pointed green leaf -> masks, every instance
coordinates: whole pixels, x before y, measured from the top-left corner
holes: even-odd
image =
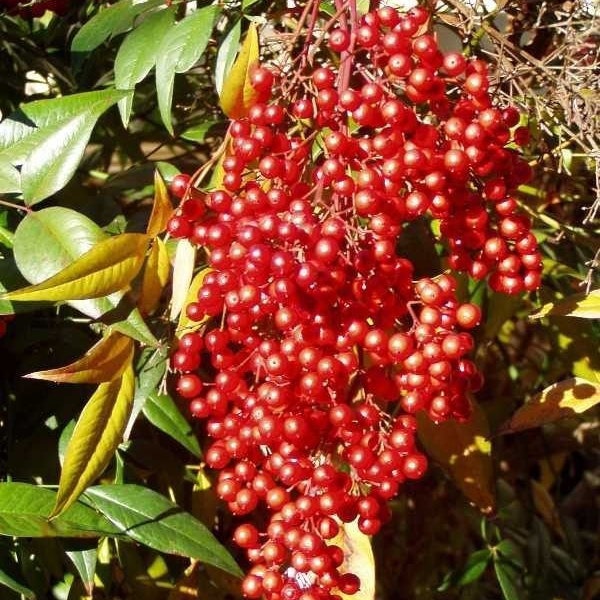
[[[138,309],[129,307],[130,309],[127,315],[122,319],[118,321],[113,320],[108,323],[111,330],[117,331],[137,341],[146,346],[154,347],[158,347],[159,343],[155,336],[151,332]]]
[[[209,5],[199,9],[186,17],[169,30],[163,39],[157,51],[156,74],[156,82],[159,110],[164,124],[169,132],[173,133],[171,110],[175,74],[186,72],[199,60],[209,42],[213,27],[220,10],[217,5]]]
[[[5,163],[21,167],[20,175],[22,192],[26,203],[32,205],[48,197],[65,186],[75,172],[80,162],[94,126],[99,117],[110,107],[129,93],[111,89],[25,103],[15,112],[0,123],[0,164]]]
[[[215,86],[218,94],[220,95],[223,88],[223,84],[227,77],[235,59],[239,45],[241,33],[241,20],[238,20],[229,31],[221,43],[217,54],[215,66]]]
[[[159,395],[154,392],[149,395],[142,409],[144,416],[154,425],[183,446],[192,454],[197,457],[201,457],[201,451],[196,436],[193,432],[189,423],[181,413],[172,398],[167,395]]]
[[[144,234],[121,234],[99,242],[87,252],[57,274],[38,284],[5,294],[7,299],[22,301],[60,301],[98,298],[126,288],[141,268],[150,238]]]
[[[499,584],[503,594],[504,600],[521,600],[523,596],[520,586],[520,575],[517,569],[509,562],[499,558],[494,561],[494,567]]]
[[[26,600],[36,600],[36,596],[34,592],[18,581],[7,572],[0,568],[0,586],[4,586],[10,589],[20,595],[20,597]]]
[[[135,17],[145,11],[165,3],[164,0],[122,0],[101,10],[84,24],[73,39],[71,50],[73,54],[89,53],[109,38],[124,32],[132,27]]]
[[[103,338],[98,342],[80,359],[68,365],[59,368],[31,373],[24,377],[64,383],[101,383],[111,381],[121,374],[133,352],[133,340],[117,332],[113,332]]]
[[[66,551],[67,555],[72,562],[80,576],[88,594],[91,595],[93,590],[97,559],[97,548],[90,548],[92,549]]]
[[[79,502],[75,503],[60,516],[50,522],[48,519],[56,499],[56,493],[48,489],[26,483],[10,482],[0,484],[0,535],[20,537],[95,537],[118,534],[119,530],[100,514],[89,507]]]
[[[180,137],[187,140],[198,143],[203,143],[206,139],[206,137],[210,130],[216,125],[223,122],[222,121],[212,120],[208,120],[210,121],[205,121],[196,126],[191,127],[180,134]]]
[[[163,496],[151,490],[137,485],[125,484],[90,487],[85,494],[97,509],[119,528],[125,530],[130,538],[159,551],[193,558],[220,568],[237,576],[241,576],[241,570],[226,550],[202,523]]]
[[[52,512],[53,517],[65,511],[93,481],[99,477],[106,468],[123,437],[123,433],[133,404],[134,390],[134,377],[130,356],[129,364],[121,377],[110,382],[101,384],[85,406],[78,420],[66,452],[57,495],[56,504]]]
[[[126,36],[118,51],[114,64],[115,80],[115,88],[123,90],[133,89],[137,83],[141,82],[155,65],[161,41],[173,24],[175,15],[174,6],[160,11],[149,16],[138,26]],[[119,109],[124,126],[128,125],[132,107],[133,97],[130,95],[119,101]]]
[[[239,53],[230,71],[219,96],[222,110],[230,119],[238,119],[246,116],[249,108],[256,100],[258,94],[250,82],[250,72],[259,60],[259,45],[257,29],[255,24],[251,23]]]

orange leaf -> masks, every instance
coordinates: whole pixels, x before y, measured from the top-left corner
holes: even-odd
[[[471,501],[484,513],[492,513],[495,509],[495,498],[489,426],[486,415],[480,406],[472,400],[473,412],[470,419],[464,423],[450,420],[436,424],[423,412],[417,414],[419,438],[428,454],[441,464],[466,497]]]
[[[173,211],[173,209],[165,183],[157,169],[154,176],[155,192],[153,206],[147,229],[147,234],[153,237],[155,237],[166,229],[167,223]]]
[[[133,353],[133,339],[116,332],[112,332],[98,342],[80,359],[64,367],[31,373],[24,376],[27,378],[51,381],[62,383],[102,383],[111,381],[121,375],[127,365],[127,361]]]
[[[257,29],[255,24],[251,23],[239,53],[223,86],[220,97],[220,105],[224,113],[231,119],[238,119],[247,115],[249,109],[255,102],[258,96],[257,91],[251,86],[249,75],[252,69],[259,60],[259,46]]]
[[[551,385],[536,396],[529,402],[517,410],[510,420],[504,423],[500,429],[500,433],[510,433],[539,426],[582,413],[600,402],[600,384],[592,382],[582,378],[575,377]]]

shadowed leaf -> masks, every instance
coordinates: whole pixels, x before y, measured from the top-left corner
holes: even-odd
[[[494,512],[496,503],[494,491],[493,472],[489,426],[485,414],[479,405],[472,401],[473,411],[469,420],[465,422],[449,420],[437,424],[432,422],[424,412],[417,413],[419,438],[425,449],[447,472],[465,496],[486,514]]]
[[[513,433],[518,431],[543,425],[567,417],[582,413],[600,402],[600,383],[595,383],[578,377],[574,377],[554,384],[545,389],[526,404],[517,410],[510,420],[503,424],[500,429],[500,433]]]

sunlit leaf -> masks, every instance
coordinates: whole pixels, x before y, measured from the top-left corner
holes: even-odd
[[[82,503],[76,502],[61,515],[53,520],[48,520],[56,499],[56,492],[45,488],[30,484],[17,482],[0,483],[0,535],[20,537],[95,537],[118,534],[119,530],[100,514]]]
[[[85,406],[78,420],[66,451],[64,463],[61,474],[55,507],[52,512],[53,517],[65,511],[93,481],[99,477],[106,468],[122,438],[133,403],[134,391],[134,374],[131,364],[132,356],[130,356],[126,367],[121,377],[110,382],[101,384]]]
[[[114,64],[115,82],[115,88],[123,90],[133,89],[137,83],[141,82],[155,65],[161,40],[167,34],[174,21],[175,11],[173,6],[150,15],[138,26],[126,36],[117,53]],[[130,95],[120,100],[118,106],[124,126],[128,125],[134,96]]]
[[[351,572],[357,575],[360,579],[360,589],[355,595],[342,594],[340,590],[336,590],[336,594],[345,600],[375,600],[375,562],[370,537],[360,531],[358,527],[358,519],[348,523],[338,521],[340,531],[335,537],[327,541],[328,544],[338,546],[344,551],[344,561],[339,568],[341,573]]]
[[[28,102],[0,123],[0,164],[20,166],[20,188],[26,203],[32,205],[48,197],[65,186],[76,171],[97,120],[104,112],[119,100],[127,96],[130,92],[108,89]],[[5,166],[2,171],[5,175],[4,179],[9,188],[15,187],[14,173]],[[17,191],[0,188],[0,192]]]
[[[239,53],[232,66],[228,76],[224,82],[220,95],[220,104],[224,113],[231,119],[238,119],[247,115],[249,109],[255,102],[258,97],[258,93],[252,86],[250,82],[250,73],[259,60],[259,45],[257,29],[255,24],[251,23]]]
[[[501,433],[512,433],[522,430],[539,426],[556,421],[563,418],[580,414],[600,403],[600,383],[589,381],[578,377],[574,377],[551,385],[517,410],[510,420],[503,424],[500,429]]]
[[[149,236],[155,237],[165,230],[169,219],[173,212],[173,207],[171,203],[166,185],[158,169],[154,173],[154,198],[152,211],[146,231]]]
[[[210,39],[213,27],[220,10],[217,5],[210,5],[198,9],[170,28],[158,47],[156,67],[156,83],[159,111],[164,124],[169,132],[173,133],[171,111],[175,74],[186,72],[200,59]]]
[[[172,293],[170,317],[172,321],[178,317],[185,305],[189,292],[194,270],[196,253],[196,247],[186,239],[181,239],[178,243],[173,268],[173,274]]]
[[[535,319],[547,316],[570,316],[591,319],[600,319],[600,288],[586,293],[584,292],[573,295],[556,302],[546,304],[529,317]]]
[[[66,366],[49,370],[34,372],[24,376],[29,378],[65,383],[101,383],[110,381],[121,375],[133,351],[133,340],[117,332],[113,332],[100,340],[80,359]]]
[[[226,80],[238,50],[241,32],[241,20],[238,20],[228,32],[220,44],[215,63],[215,86],[218,94],[221,94],[225,80]]]
[[[147,488],[130,484],[122,485],[106,485],[89,488],[85,495],[101,513],[119,528],[126,531],[130,538],[159,551],[193,558],[220,568],[240,577],[241,571],[227,551],[202,523],[163,496]]]
[[[146,10],[164,4],[164,0],[122,0],[102,9],[84,24],[73,38],[71,49],[74,55],[91,52],[109,38],[124,32],[132,27],[135,17]]]
[[[97,298],[125,288],[140,270],[149,241],[148,236],[143,234],[121,234],[97,243],[93,248],[54,276],[41,283],[5,294],[6,299],[22,301],[59,301]]]
[[[197,295],[202,285],[207,274],[213,270],[208,267],[206,267],[196,274],[188,288],[184,303],[180,315],[179,322],[177,328],[176,335],[180,336],[186,333],[197,330],[210,317],[206,316],[202,321],[192,321],[187,315],[185,307],[192,302],[197,301]]]
[[[153,243],[144,269],[140,297],[138,304],[140,310],[142,314],[152,314],[158,305],[163,290],[168,282],[170,273],[170,264],[167,249],[162,239],[156,238]]]
[[[471,501],[484,513],[493,513],[496,503],[495,499],[489,425],[485,413],[477,403],[472,402],[473,411],[469,420],[465,422],[449,420],[437,424],[431,421],[423,411],[417,415],[419,426],[419,438],[428,454],[443,466],[454,482],[466,496]]]

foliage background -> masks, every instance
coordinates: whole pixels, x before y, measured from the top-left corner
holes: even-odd
[[[600,329],[597,320],[559,315],[530,320],[531,313],[545,303],[598,287],[600,176],[598,17],[591,3],[550,1],[463,2],[447,0],[435,4],[438,34],[450,48],[464,43],[468,51],[493,62],[499,99],[510,99],[527,112],[533,140],[527,152],[537,175],[519,198],[534,220],[545,258],[544,287],[535,295],[510,298],[464,282],[466,292],[483,306],[487,320],[477,331],[477,362],[485,374],[486,386],[476,396],[490,424],[494,481],[479,479],[476,486],[495,498],[497,511],[486,516],[464,496],[465,482],[442,463],[457,432],[446,432],[437,453],[442,459],[422,481],[409,485],[393,505],[393,519],[374,540],[379,599],[594,599],[600,594],[600,560],[598,505],[600,481],[597,409],[540,427],[502,436],[500,426],[540,390],[573,376],[600,382]],[[137,85],[130,123],[125,129],[115,106],[100,116],[72,179],[35,208],[66,207],[90,218],[107,233],[144,232],[151,211],[155,167],[168,181],[177,171],[194,172],[220,144],[226,126],[215,87],[231,63],[239,34],[248,28],[249,18],[260,17],[262,47],[267,57],[298,15],[279,2],[221,2],[221,15],[204,51],[183,69],[168,64],[174,83],[171,136],[161,118],[153,72]],[[64,430],[79,414],[94,389],[89,385],[68,386],[21,378],[23,374],[68,364],[83,354],[98,340],[98,327],[66,304],[18,314],[1,340],[0,480],[55,486],[61,476],[58,450]],[[222,598],[238,596],[236,580],[220,571],[116,536],[90,540],[4,535],[0,540],[0,598],[194,598]],[[0,9],[0,109],[4,118],[25,102],[66,96],[115,85],[115,61],[128,32],[142,21],[125,20],[95,46],[72,52],[77,31],[106,8],[106,3],[74,2],[65,16],[25,20]],[[136,484],[160,492],[213,529],[225,545],[234,525],[215,500],[193,452],[153,425],[147,414],[138,418],[127,442],[122,444],[102,481]],[[19,286],[12,263],[14,232],[25,213],[18,193],[6,193],[0,206],[0,283],[8,290]],[[157,389],[165,368],[166,344],[174,328],[158,310],[149,323],[164,352],[136,355],[138,388]],[[15,514],[0,511],[0,534],[6,534]],[[186,2],[173,2],[173,12],[181,19]],[[466,467],[476,474],[479,468],[476,457]],[[408,248],[416,260],[421,248]],[[166,308],[170,289],[162,297]],[[141,367],[153,355],[149,369]]]

